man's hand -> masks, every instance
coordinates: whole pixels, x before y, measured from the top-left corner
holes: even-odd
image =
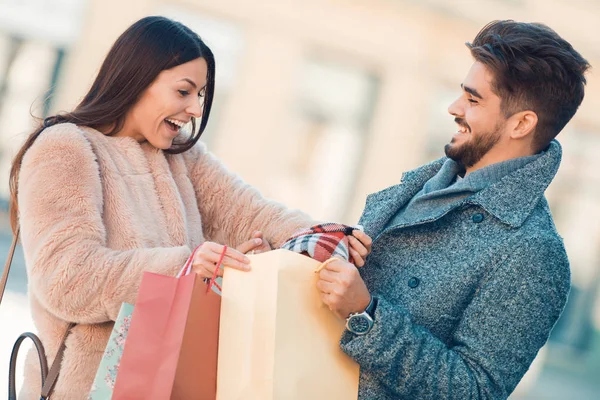
[[[372,245],[372,239],[365,233],[359,230],[353,230],[352,236],[348,236],[349,244],[349,250],[353,260],[356,266],[360,267],[364,266],[366,257],[370,254]]]
[[[319,279],[316,286],[321,293],[321,300],[340,318],[345,319],[352,313],[364,311],[369,304],[371,296],[357,269],[353,264],[341,260],[328,263],[319,273]]]

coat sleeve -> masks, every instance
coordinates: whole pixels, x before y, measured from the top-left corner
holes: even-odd
[[[362,338],[345,331],[341,341],[341,348],[360,364],[361,368],[377,376],[383,386],[400,398],[429,399],[504,399],[509,396],[530,366],[538,351],[545,343],[566,302],[570,285],[568,260],[560,239],[528,238],[492,271],[463,314],[452,336],[450,345],[445,344],[423,327],[413,323],[407,311],[400,306],[391,304],[386,298],[380,298],[376,311],[374,329]]]
[[[134,303],[144,270],[173,276],[191,253],[187,247],[159,248],[147,248],[127,250],[114,250],[107,247],[105,227],[102,220],[103,198],[99,167],[90,144],[76,126],[69,124],[59,124],[44,131],[25,155],[20,171],[18,197],[22,240],[28,272],[30,294],[36,297],[48,311],[66,321],[85,324],[100,323],[116,319],[122,302]]]
[[[203,144],[198,143],[188,156],[192,180],[196,193],[198,204],[203,221],[203,231],[208,239],[216,241],[222,240],[225,245],[236,246],[249,239],[254,231],[259,230],[263,232],[264,236],[274,248],[278,248],[297,230],[317,223],[298,210],[291,210],[276,202],[265,199],[258,191],[231,172],[212,154],[208,152]]]

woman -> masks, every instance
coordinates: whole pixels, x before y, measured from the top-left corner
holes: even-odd
[[[174,276],[197,245],[202,244],[193,261],[194,271],[204,277],[211,277],[224,244],[238,248],[227,250],[223,266],[249,270],[245,252],[277,247],[297,229],[314,223],[307,216],[263,199],[257,191],[226,170],[198,141],[207,124],[214,92],[215,62],[210,50],[195,33],[181,24],[162,17],[148,17],[137,22],[121,35],[108,54],[91,89],[73,112],[48,118],[28,139],[16,157],[11,171],[12,213],[13,228],[20,224],[29,280],[29,290],[33,317],[50,361],[54,359],[62,336],[70,322],[77,323],[68,336],[60,374],[53,397],[59,399],[86,398],[114,322],[122,302],[134,303],[143,272],[147,271]],[[36,355],[31,353],[27,356],[23,399],[39,398],[40,384]],[[352,237],[352,254],[361,266],[368,249]],[[195,128],[195,118],[201,118],[199,129]],[[366,243],[369,239],[359,233],[358,238]]]

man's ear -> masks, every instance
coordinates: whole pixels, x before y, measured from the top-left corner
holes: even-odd
[[[516,139],[523,139],[527,137],[533,133],[536,127],[538,122],[538,118],[536,113],[530,110],[526,110],[514,114],[511,118],[513,128],[511,134],[511,138]]]

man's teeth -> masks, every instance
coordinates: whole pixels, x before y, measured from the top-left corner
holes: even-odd
[[[165,120],[181,128],[186,124],[182,122],[172,119],[167,119]]]

